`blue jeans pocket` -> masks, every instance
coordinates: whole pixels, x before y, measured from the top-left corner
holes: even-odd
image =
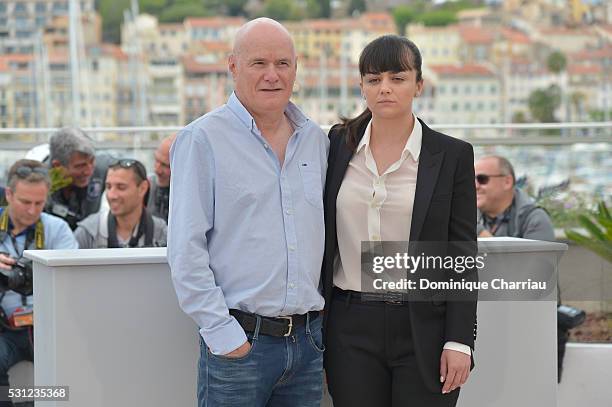
[[[206,348],[210,359],[217,359],[222,361],[233,362],[237,362],[245,360],[249,358],[253,353],[257,343],[257,341],[252,339],[251,334],[246,335],[251,346],[249,350],[245,355],[238,357],[229,357],[225,355],[217,355],[212,353],[208,347]]]
[[[313,347],[316,352],[322,353],[325,351],[325,347],[323,344],[321,324],[322,317],[320,316],[315,320],[310,322],[310,330],[307,334],[309,343]]]

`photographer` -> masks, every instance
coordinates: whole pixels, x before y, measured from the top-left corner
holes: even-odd
[[[150,186],[149,197],[147,204],[147,209],[151,211],[152,215],[156,216],[163,219],[167,222],[168,218],[170,187],[170,180],[171,174],[169,152],[176,135],[172,135],[163,139],[154,154],[154,169],[155,175],[149,177],[149,182]]]
[[[22,257],[25,249],[77,249],[78,245],[67,223],[56,217],[42,212],[50,186],[50,181],[47,168],[37,161],[23,159],[16,162],[9,170],[6,192],[7,207],[0,207],[0,303],[2,310],[0,321],[0,390],[5,393],[9,384],[7,371],[20,360],[32,360],[33,353],[32,342],[32,284],[31,263]],[[12,406],[12,402],[0,401],[0,407]],[[6,399],[6,394],[0,393],[0,400]]]
[[[76,229],[78,222],[100,209],[105,182],[105,178],[108,165],[106,156],[96,156],[92,142],[83,131],[77,128],[62,128],[51,136],[49,146],[50,153],[49,162],[52,169],[61,171],[69,183],[50,195],[44,211],[57,216],[67,221],[72,230]]]
[[[485,156],[475,163],[476,184],[478,213],[477,217],[478,221],[477,230],[479,237],[506,236],[545,241],[555,241],[553,225],[549,216],[545,210],[537,205],[526,193],[516,186],[516,179],[513,167],[506,158],[498,156]],[[558,328],[557,332],[558,346],[558,383],[561,379],[563,362],[566,345],[569,335],[569,327],[563,323],[563,314],[558,312]]]
[[[146,170],[143,164],[136,160],[130,159],[121,159],[109,166],[106,182],[106,196],[110,209],[103,209],[80,222],[74,233],[81,249],[94,248],[147,247],[166,247],[167,226],[164,220],[150,214],[145,206],[149,189],[149,183],[146,177]]]

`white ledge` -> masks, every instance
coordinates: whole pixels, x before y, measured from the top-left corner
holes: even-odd
[[[130,249],[90,249],[68,250],[28,250],[24,252],[24,256],[46,266],[84,266],[97,265],[162,264],[167,263],[166,248],[134,248]],[[479,253],[497,253],[550,252],[562,252],[567,250],[568,246],[564,243],[548,242],[506,237],[493,237],[478,239]]]
[[[47,266],[71,266],[82,265],[91,266],[100,265],[143,264],[162,264],[167,263],[166,256],[166,247],[160,248],[133,248],[127,249],[123,248],[107,249],[87,249],[65,250],[25,250],[24,256],[34,261]]]

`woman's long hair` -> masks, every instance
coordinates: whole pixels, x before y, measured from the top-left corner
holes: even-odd
[[[384,35],[374,40],[367,45],[360,54],[359,63],[359,68],[361,79],[367,74],[379,74],[385,72],[400,72],[410,70],[416,71],[416,82],[422,81],[422,58],[418,47],[411,41],[404,37],[393,35]],[[358,143],[358,135],[365,127],[372,117],[371,111],[367,107],[361,114],[354,118],[341,117],[342,125],[347,131],[347,141],[349,146],[353,149],[357,147]]]

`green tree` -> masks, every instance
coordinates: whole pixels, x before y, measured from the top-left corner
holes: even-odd
[[[232,16],[237,16],[246,15],[245,7],[249,0],[225,0],[224,2],[226,9],[226,14]]]
[[[595,121],[605,121],[609,120],[610,117],[612,117],[612,110],[608,111],[606,116],[606,112],[602,110],[589,110],[588,112],[588,116],[590,120]]]
[[[365,0],[350,0],[349,3],[347,10],[348,11],[348,15],[351,16],[355,13],[362,13],[366,11],[367,9],[367,5]]]
[[[131,7],[131,1],[103,0],[97,0],[97,9],[102,19],[103,40],[107,42],[119,43],[120,39],[120,28],[124,21],[124,10],[129,10]],[[166,7],[171,6],[175,3],[194,3],[194,0],[138,0],[139,13],[147,13],[158,16]]]
[[[554,122],[556,121],[555,114],[555,110],[561,105],[561,93],[560,88],[556,85],[552,85],[545,89],[539,89],[534,91],[529,95],[528,102],[528,106],[532,117],[539,122],[545,123]]]
[[[330,18],[331,16],[331,11],[330,0],[318,0],[318,1],[320,5],[320,16],[323,18]]]
[[[294,20],[299,19],[300,10],[298,10],[293,0],[265,0],[264,5],[263,12],[263,16],[265,16],[279,21],[288,20]]]
[[[307,0],[305,6],[304,14],[309,18],[320,18],[321,16],[321,8],[320,1],[318,0]]]
[[[565,70],[567,64],[567,60],[565,56],[562,52],[556,51],[550,54],[547,59],[547,66],[550,71],[556,74],[558,74],[564,70]]]
[[[597,211],[588,215],[583,214],[578,217],[580,225],[588,233],[586,234],[572,230],[565,230],[565,233],[568,238],[594,252],[607,261],[612,263],[612,217],[604,201],[598,203]]]
[[[512,123],[527,123],[527,119],[524,111],[515,111],[512,116]]]
[[[181,3],[176,3],[165,9],[159,16],[159,21],[163,23],[182,22],[185,18],[190,17],[204,17],[211,14],[206,10],[202,4],[198,3],[193,3],[183,2]]]
[[[146,13],[154,15],[158,15],[165,7],[169,5],[169,0],[138,0],[139,7],[140,13]],[[129,6],[131,2],[125,0],[124,4],[125,2]]]
[[[446,26],[457,22],[457,18],[455,13],[451,11],[443,10],[436,10],[427,12],[418,16],[416,20],[422,22],[426,26]]]
[[[249,0],[200,0],[199,3],[202,3],[204,7],[210,14],[221,15],[228,15],[233,16],[246,15],[245,7]],[[186,1],[194,2],[194,0],[188,0]]]
[[[397,30],[400,35],[404,36],[406,32],[406,25],[415,20],[417,14],[417,10],[409,6],[403,5],[398,6],[392,10],[392,15],[396,24]]]
[[[125,9],[129,9],[129,2],[125,1],[120,2],[113,0],[100,0],[98,4],[98,10],[102,19],[102,27],[103,39],[105,42],[120,43],[120,26],[123,21],[123,12]]]

